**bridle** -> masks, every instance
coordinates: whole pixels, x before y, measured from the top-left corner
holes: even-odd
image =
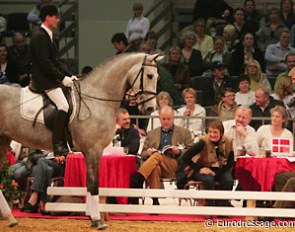
[[[139,77],[140,77],[140,86],[139,91],[138,91],[134,94],[130,95],[129,93],[128,95],[135,98],[143,94],[147,94],[152,95],[152,96],[148,98],[137,103],[139,105],[143,105],[147,102],[155,98],[157,93],[152,91],[146,90],[144,90],[144,68],[145,66],[149,66],[156,67],[158,73],[158,64],[156,60],[156,59],[159,55],[153,58],[153,60],[156,64],[146,62],[147,56],[148,55],[145,55],[142,65],[136,77],[132,83],[130,87],[130,88],[133,92],[133,88],[135,84]]]
[[[152,61],[149,64],[147,61],[147,55],[145,55],[140,69],[134,80],[131,85],[130,88],[132,92],[136,82],[140,77],[140,87],[138,91],[131,95],[132,94],[126,94],[132,97],[138,97],[142,95],[143,94],[147,94],[152,95],[152,96],[144,100],[137,102],[138,105],[143,105],[147,102],[155,98],[157,93],[152,91],[146,90],[144,90],[144,67],[149,66],[156,67],[158,73],[158,63],[156,59],[159,55],[154,57]],[[84,93],[82,93],[81,88],[79,81],[74,81],[74,86],[79,98],[79,104],[78,115],[80,114],[81,104],[82,103],[85,105],[89,112],[91,112],[90,108],[88,106],[84,100],[83,97],[91,98],[92,99],[101,101],[112,102],[119,102],[126,101],[128,100],[116,99],[109,99],[92,96]],[[156,64],[151,63],[154,61]]]

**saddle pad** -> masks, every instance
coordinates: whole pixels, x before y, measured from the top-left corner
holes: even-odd
[[[22,88],[21,93],[21,102],[20,106],[21,116],[25,119],[32,121],[34,120],[38,111],[42,108],[43,104],[43,99],[41,94],[37,94],[30,91],[28,87],[24,87],[26,88]],[[44,124],[44,118],[43,109],[38,115],[36,121]]]

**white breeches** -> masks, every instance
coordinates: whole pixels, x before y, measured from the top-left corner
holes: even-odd
[[[69,105],[65,96],[61,88],[59,86],[59,88],[48,90],[47,89],[46,93],[49,98],[56,106],[58,110],[61,110],[66,112],[66,114],[69,110]]]

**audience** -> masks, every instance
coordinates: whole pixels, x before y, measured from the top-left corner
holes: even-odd
[[[285,29],[281,31],[278,43],[268,45],[265,52],[265,56],[264,56],[267,63],[266,68],[266,73],[272,75],[278,75],[282,72],[283,72],[287,70],[287,66],[285,62],[285,57],[291,52],[295,52],[295,49],[290,46],[290,31],[287,29]]]
[[[280,18],[283,24],[290,29],[292,29],[291,28],[295,21],[295,16],[293,10],[293,0],[281,0],[280,5]]]
[[[251,82],[249,76],[245,74],[241,75],[240,75],[238,79],[238,87],[239,91],[235,93],[235,102],[238,104],[236,105],[248,106],[252,105],[255,101],[255,92],[250,89]]]
[[[181,49],[177,46],[172,46],[169,50],[166,63],[161,64],[165,69],[169,71],[172,76],[174,83],[175,86],[178,90],[180,92],[184,89],[190,87],[191,85],[191,80],[189,70],[189,68],[183,63],[181,53]]]
[[[151,189],[155,189],[160,188],[160,178],[175,177],[177,168],[177,159],[182,153],[182,149],[191,147],[193,143],[190,131],[184,128],[174,125],[174,110],[170,106],[166,106],[160,109],[160,117],[161,127],[156,128],[148,133],[144,143],[143,150],[141,155],[143,160],[145,161],[135,174],[131,177],[130,186],[132,188],[142,188],[145,179]],[[138,204],[138,198],[130,198],[128,203],[134,204]],[[167,152],[161,153],[162,149],[168,145],[172,148],[165,151]],[[153,198],[153,205],[159,205],[158,198]]]
[[[201,52],[201,53],[203,59],[207,54],[209,52],[213,50],[213,39],[210,35],[206,34],[206,21],[203,19],[197,19],[194,23],[194,30],[196,34],[196,41],[194,46],[193,47]]]
[[[126,28],[126,32],[125,32],[128,42],[128,43],[132,48],[132,50],[138,50],[138,46],[141,41],[144,40],[148,32],[150,27],[150,23],[148,19],[149,18],[144,17],[143,14],[143,7],[142,3],[138,2],[137,2],[133,4],[133,16],[128,22]]]
[[[282,155],[288,156],[289,155],[293,155],[293,146],[294,142],[293,135],[287,128],[289,116],[285,108],[281,106],[275,106],[270,110],[271,116],[271,124],[263,125],[258,128],[257,132],[257,136],[258,146],[264,149],[271,150],[273,156]]]
[[[119,110],[117,114],[116,125],[116,132],[117,138],[121,143],[121,147],[123,147],[126,153],[129,154],[137,155],[140,143],[140,136],[138,130],[134,128],[131,124],[130,116],[127,110],[123,108],[119,108]]]
[[[202,75],[203,69],[203,64],[201,52],[193,47],[193,46],[196,42],[196,34],[193,32],[188,30],[182,34],[181,42],[183,45],[182,51],[182,55],[184,60],[184,64],[186,64],[189,68],[189,70],[191,77],[198,76]]]
[[[157,40],[158,40],[156,32],[152,31],[149,31],[146,36],[145,40],[146,42],[149,46],[150,51],[149,54],[163,54],[163,51],[157,48]]]
[[[255,103],[254,103],[249,107],[252,109],[253,117],[265,117],[270,118],[270,110],[277,105],[283,106],[284,108],[284,103],[281,101],[273,99],[270,95],[270,93],[267,89],[260,87],[256,89],[255,94]],[[262,125],[262,121],[265,123],[269,122],[269,120],[256,120],[252,120],[250,124],[256,130]]]
[[[264,63],[264,58],[263,53],[255,46],[254,35],[250,33],[246,33],[241,37],[241,41],[240,41],[232,52],[232,63],[230,73],[232,75],[237,76],[243,73],[246,65],[252,60],[254,59],[258,61],[262,71],[265,67]]]
[[[268,45],[277,43],[279,41],[280,35],[283,30],[285,30],[286,26],[281,22],[279,14],[279,9],[277,8],[271,8],[269,12],[269,21],[262,25],[256,34],[258,37],[258,45],[261,51],[265,52]]]
[[[223,122],[224,130],[224,134],[233,139],[233,148],[235,157],[235,161],[240,155],[243,155],[238,151],[240,150],[244,150],[244,154],[252,155],[256,155],[258,154],[258,150],[257,137],[255,129],[248,124],[251,122],[252,114],[252,110],[249,108],[244,106],[240,106],[236,111],[235,115],[235,119]]]
[[[232,145],[232,140],[224,134],[224,128],[222,122],[218,120],[214,120],[208,123],[207,135],[202,136],[198,142],[196,143],[183,154],[180,159],[178,169],[176,174],[177,180],[177,187],[182,190],[190,180],[197,181],[202,181],[206,190],[215,190],[215,183],[217,180],[220,184],[220,190],[231,190],[233,185],[233,179],[231,171],[234,161],[234,155]],[[205,201],[207,206],[229,206],[229,200],[212,200],[210,199]]]
[[[256,4],[255,0],[246,0],[244,1],[245,15],[245,19],[247,22],[251,22],[252,25],[253,23],[253,28],[255,29],[255,33],[259,28],[259,25],[260,21],[263,16],[256,8]]]
[[[115,34],[114,34],[111,39],[111,42],[116,50],[117,50],[117,53],[115,54],[118,54],[126,52],[130,52],[134,51],[128,44],[128,42],[125,34],[120,32]]]
[[[29,47],[25,42],[25,37],[19,32],[15,32],[12,37],[12,43],[13,45],[9,47],[9,53],[10,57],[14,62],[16,66],[19,84],[23,87],[29,85],[32,66],[31,56],[30,52]]]
[[[15,61],[10,59],[9,55],[8,54],[9,51],[7,45],[3,44],[0,44],[0,84],[11,85],[12,83],[16,83],[16,85],[19,81],[17,74],[17,71]]]
[[[232,81],[230,80],[228,76],[225,75],[225,71],[226,67],[223,63],[219,62],[213,62],[212,67],[212,76],[206,80],[208,81],[201,87],[203,87],[204,99],[204,106],[209,106],[216,105],[220,102],[221,98],[221,92],[227,87],[232,87],[233,85]]]
[[[250,80],[250,88],[252,91],[256,91],[257,88],[261,87],[271,91],[271,86],[266,74],[262,72],[261,67],[258,61],[256,60],[250,60],[246,66],[245,70],[245,74],[249,76]]]
[[[182,91],[182,96],[184,100],[185,104],[186,105],[178,109],[178,114],[182,116],[183,116],[183,118],[180,125],[183,127],[188,129],[191,133],[193,138],[195,138],[199,135],[202,134],[203,124],[204,120],[206,116],[206,112],[204,108],[200,105],[196,103],[197,94],[195,90],[192,88],[187,88]],[[200,118],[192,118],[194,117],[202,117]]]
[[[224,50],[227,52],[231,53],[233,49],[239,41],[237,40],[236,39],[236,31],[235,27],[231,24],[228,24],[224,27],[222,36],[223,36],[225,46]]]

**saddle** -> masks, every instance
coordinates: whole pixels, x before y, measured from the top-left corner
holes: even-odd
[[[52,131],[53,129],[54,116],[57,111],[55,104],[51,101],[45,93],[41,93],[37,92],[30,87],[26,87],[21,89],[20,109],[21,115],[23,118],[32,122],[33,127],[35,126],[36,122],[44,124],[48,129]],[[76,104],[72,89],[70,88],[66,88],[62,90],[69,104],[69,111],[67,115],[67,123],[69,124],[73,120],[75,112]]]

